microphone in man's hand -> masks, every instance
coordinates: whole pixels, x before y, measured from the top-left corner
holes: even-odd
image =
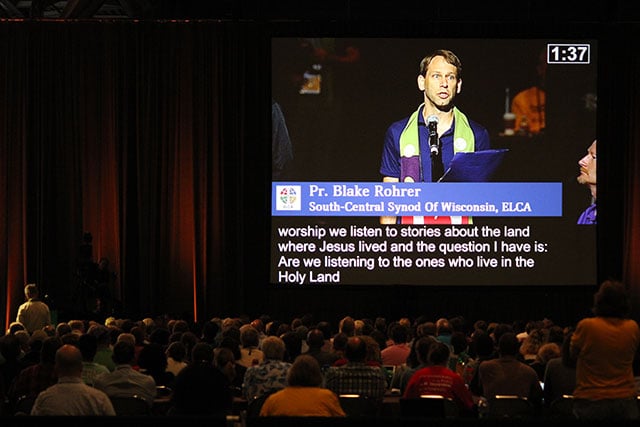
[[[438,135],[437,131],[438,117],[435,115],[430,115],[427,119],[429,135],[429,141],[431,157],[438,156],[440,151],[439,146]]]

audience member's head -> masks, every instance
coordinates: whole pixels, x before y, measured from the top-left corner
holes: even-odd
[[[77,345],[81,352],[84,362],[92,362],[97,352],[98,342],[96,336],[92,334],[85,333],[81,335],[78,339]]]
[[[135,347],[136,343],[136,340],[134,335],[130,333],[123,332],[117,337],[117,341],[116,342],[126,341],[130,343],[131,343],[131,345]]]
[[[434,337],[430,336],[423,336],[416,340],[413,347],[419,363],[425,365],[429,365],[429,355],[431,348],[437,341]]]
[[[63,344],[60,338],[56,336],[52,336],[44,339],[40,351],[40,362],[44,364],[54,365],[55,363],[56,352]]]
[[[358,337],[365,343],[366,349],[366,354],[365,361],[369,362],[373,362],[382,363],[381,351],[380,347],[378,343],[375,339],[368,335],[362,335]]]
[[[191,357],[192,363],[200,363],[209,364],[213,363],[214,353],[213,348],[210,344],[203,342],[198,342],[193,348],[191,353]]]
[[[153,375],[159,375],[166,371],[168,363],[166,354],[162,346],[156,343],[149,343],[141,348],[137,360],[138,366],[147,373]]]
[[[399,323],[395,323],[390,326],[390,331],[389,333],[390,337],[395,344],[403,344],[408,341],[409,335],[407,327]]]
[[[56,334],[60,337],[61,337],[66,334],[72,332],[71,328],[67,322],[59,322],[56,327]]]
[[[81,378],[83,365],[82,355],[79,348],[73,345],[65,344],[60,347],[56,352],[55,359],[55,368],[59,378],[64,377],[76,377]]]
[[[222,372],[231,384],[236,376],[235,363],[235,358],[232,351],[227,348],[221,347],[214,350],[214,366]]]
[[[439,341],[435,341],[431,346],[429,353],[428,359],[431,365],[438,366],[446,366],[449,360],[450,352],[449,346]]]
[[[417,336],[421,337],[424,336],[436,336],[437,331],[435,322],[433,322],[428,321],[422,323],[417,326],[416,330]]]
[[[289,386],[308,387],[320,387],[323,382],[323,377],[321,369],[317,359],[309,355],[299,355],[295,360],[289,370],[287,376],[287,381]]]
[[[112,358],[113,362],[117,365],[121,365],[126,364],[131,365],[135,363],[135,346],[133,342],[129,340],[120,340],[114,345],[113,350]]]
[[[540,363],[545,364],[551,359],[561,357],[562,352],[561,348],[558,344],[554,343],[546,343],[540,347],[536,356],[536,361]]]
[[[268,336],[263,340],[262,345],[262,350],[264,354],[265,359],[270,360],[283,360],[285,355],[286,350],[284,341],[280,338],[275,336]]]
[[[318,350],[323,347],[324,343],[324,333],[320,329],[314,328],[309,331],[306,337],[306,342],[310,350]]]
[[[511,332],[506,332],[502,334],[498,343],[498,348],[500,356],[515,356],[519,353],[520,343],[515,333]]]
[[[209,320],[204,323],[202,327],[202,340],[211,344],[215,342],[217,336],[220,329],[218,324],[212,320]]]
[[[259,345],[259,331],[249,324],[245,324],[240,329],[240,343],[243,348],[257,348]]]
[[[457,331],[451,335],[451,345],[453,349],[453,354],[460,354],[467,351],[468,347],[468,344],[466,336],[463,332]]]
[[[365,362],[367,354],[367,347],[365,341],[358,336],[354,336],[349,338],[345,350],[345,356],[349,362]]]
[[[631,304],[629,296],[622,282],[611,280],[606,280],[600,285],[599,289],[594,295],[594,303],[592,311],[596,316],[609,317],[624,318],[628,317],[631,310]]]
[[[339,332],[341,332],[347,335],[348,336],[353,336],[355,333],[355,320],[350,316],[346,316],[340,320],[339,325]]]
[[[449,335],[453,332],[452,327],[449,320],[445,318],[441,318],[436,321],[436,334],[437,336],[444,335]]]
[[[281,338],[285,344],[286,349],[285,358],[286,361],[291,362],[295,360],[297,356],[301,354],[302,348],[302,340],[298,333],[293,331],[289,331],[281,336]]]
[[[186,349],[183,343],[177,341],[171,343],[166,349],[166,355],[177,362],[181,362],[185,360],[187,354]]]

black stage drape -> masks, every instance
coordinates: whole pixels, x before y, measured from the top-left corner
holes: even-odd
[[[116,277],[113,287],[114,306],[120,316],[139,318],[165,313],[200,321],[216,316],[266,313],[283,317],[310,312],[333,321],[347,314],[364,317],[428,314],[508,320],[523,317],[571,320],[588,313],[594,289],[458,289],[388,288],[276,289],[268,286],[270,187],[270,38],[274,25],[262,22],[186,21],[0,21],[0,284],[4,285],[0,304],[5,308],[4,327],[14,320],[25,282],[38,282],[60,319],[82,316],[99,316],[77,275],[77,252],[85,232],[92,233],[93,259],[107,258]],[[638,89],[639,61],[630,47],[640,36],[633,26],[600,24],[591,34],[600,37],[599,138],[599,276],[625,279],[638,305],[640,298],[640,194],[638,134]],[[361,34],[375,34],[381,25],[360,23]],[[428,36],[415,29],[411,36]]]

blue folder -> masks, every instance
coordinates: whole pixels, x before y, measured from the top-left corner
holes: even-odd
[[[510,150],[506,149],[492,149],[473,152],[461,152],[455,153],[453,158],[444,174],[437,182],[489,182],[502,162],[505,154]]]

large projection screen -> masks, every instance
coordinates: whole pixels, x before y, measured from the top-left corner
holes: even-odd
[[[580,214],[593,202],[591,189],[576,180],[581,171],[578,163],[596,138],[597,90],[597,42],[589,39],[502,39],[320,38],[276,37],[272,38],[272,104],[274,111],[271,205],[271,252],[270,285],[282,287],[361,285],[470,286],[583,286],[596,284],[596,225],[577,224]],[[444,167],[454,177],[444,182],[384,182],[380,169],[388,126],[410,116],[424,100],[417,81],[421,59],[438,48],[455,52],[462,64],[461,88],[454,102],[457,108],[488,131],[491,148],[482,155],[461,155]],[[530,101],[529,129],[511,130],[509,113],[514,113],[513,98],[531,86],[544,95],[544,102]],[[381,224],[381,216],[417,218],[412,224]],[[290,152],[281,136],[289,134]],[[276,118],[284,118],[285,128]],[[465,173],[472,166],[477,171]]]

